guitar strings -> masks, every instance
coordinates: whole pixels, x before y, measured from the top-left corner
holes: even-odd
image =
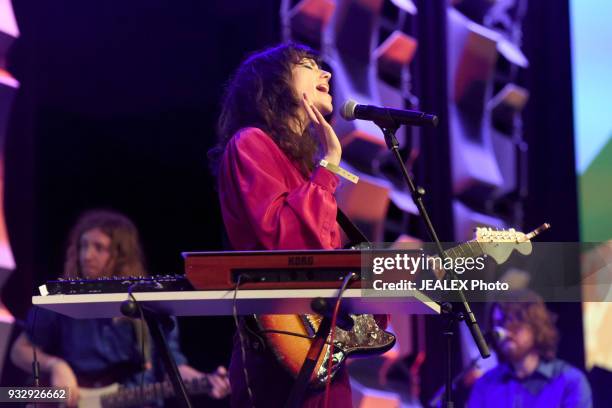
[[[266,333],[279,334],[286,335],[303,338],[307,339],[312,340],[316,337],[310,336],[299,333],[273,329],[264,329],[266,330],[261,330],[260,332],[265,334]]]
[[[286,335],[303,338],[311,340],[315,340],[315,336],[310,336],[294,332],[272,329],[267,329],[265,330],[261,330],[261,333],[266,333],[279,334]],[[329,339],[325,341],[326,346],[327,345],[331,345],[331,343]]]

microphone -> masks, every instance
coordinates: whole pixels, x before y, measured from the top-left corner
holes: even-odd
[[[420,126],[437,126],[439,118],[435,115],[413,110],[405,110],[357,104],[358,103],[350,99],[343,104],[340,114],[344,119],[352,121],[356,119],[374,121],[378,126],[386,127],[403,125]]]
[[[504,341],[508,336],[508,331],[504,328],[500,326],[494,326],[491,331],[486,334],[485,336],[489,342],[495,341],[500,343]]]

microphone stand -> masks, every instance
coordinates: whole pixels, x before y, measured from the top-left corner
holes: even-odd
[[[446,339],[447,358],[446,367],[446,389],[444,403],[445,408],[453,408],[452,395],[452,374],[451,370],[452,358],[452,347],[455,323],[459,321],[465,321],[482,357],[486,358],[490,356],[490,351],[463,291],[460,289],[456,291],[463,307],[463,313],[455,312],[451,304],[447,302],[441,303],[441,310],[447,324],[443,334]],[[388,148],[392,151],[401,169],[404,178],[410,190],[412,197],[421,217],[425,223],[428,234],[435,244],[438,254],[442,260],[446,260],[447,256],[440,242],[423,202],[424,189],[415,185],[405,166],[399,151],[399,143],[395,134],[399,126],[390,115],[385,119],[373,122],[381,128]],[[447,276],[452,280],[457,279],[456,273],[451,269],[446,271],[445,279]]]
[[[471,360],[469,364],[459,373],[453,378],[452,383],[452,389],[454,390],[459,382],[462,381],[469,372],[476,367],[480,359],[481,358],[477,356]],[[444,385],[440,388],[439,388],[429,402],[429,407],[435,407],[439,406],[440,401],[442,397],[445,392],[447,385]]]

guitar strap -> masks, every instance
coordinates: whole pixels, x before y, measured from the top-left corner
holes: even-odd
[[[337,207],[337,214],[336,219],[338,223],[349,239],[349,244],[347,244],[347,247],[358,248],[363,248],[365,244],[365,246],[369,247],[371,243],[365,235],[348,217],[341,209],[340,207]]]
[[[365,235],[348,217],[338,206],[336,220],[349,239],[349,243],[346,247],[359,248],[370,247],[370,242]],[[249,320],[243,320],[243,324],[239,325],[238,330],[242,330],[243,335],[247,338],[247,346],[251,345],[252,346],[257,344],[257,348],[261,350],[266,349],[266,344],[264,340],[261,336],[263,332],[257,323],[258,321],[257,316],[253,314],[254,322],[254,326],[258,329],[252,330]],[[309,321],[307,315],[300,315],[304,325],[304,328],[308,331],[310,336],[314,336],[314,328]],[[291,335],[296,333],[286,332],[283,334]]]

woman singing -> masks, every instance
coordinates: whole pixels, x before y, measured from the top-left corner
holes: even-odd
[[[330,170],[339,165],[342,153],[341,145],[333,129],[324,117],[333,111],[329,82],[332,75],[319,67],[316,54],[307,47],[294,44],[284,44],[252,55],[241,64],[228,84],[218,125],[219,143],[210,156],[218,176],[218,185],[223,218],[229,240],[234,250],[333,249],[341,247],[340,230],[336,221],[337,205],[333,195],[340,179]],[[240,340],[236,338],[230,368],[233,406],[275,407],[284,405],[294,381],[269,350],[246,345],[246,368],[242,357]],[[342,368],[334,378],[330,390],[330,407],[351,407],[351,392],[347,374]],[[304,400],[303,407],[323,406],[324,392],[310,390]]]

